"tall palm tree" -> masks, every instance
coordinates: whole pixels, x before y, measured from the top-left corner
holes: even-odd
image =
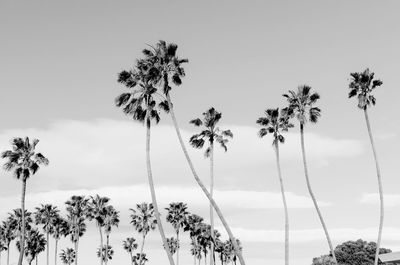
[[[79,196],[73,195],[66,203],[67,216],[67,220],[69,228],[69,233],[71,236],[71,240],[74,244],[75,252],[75,265],[79,264],[78,263],[78,256],[79,238],[83,236],[86,231],[86,226],[85,219],[87,215],[87,211],[88,199],[83,196]]]
[[[47,260],[46,264],[49,265],[49,235],[53,233],[54,229],[53,225],[57,218],[58,218],[59,212],[59,211],[56,206],[54,206],[50,204],[44,204],[46,205],[41,204],[41,207],[36,207],[36,212],[34,213],[35,223],[36,225],[40,225],[39,224],[43,226],[43,230],[46,234],[47,250],[46,248],[47,256]]]
[[[169,207],[166,208],[167,212],[166,219],[169,223],[171,223],[176,233],[176,239],[178,243],[176,251],[177,255],[176,260],[176,264],[179,265],[179,234],[180,230],[184,227],[186,220],[187,216],[189,213],[187,210],[187,206],[185,203],[181,202],[177,202],[175,203],[171,203],[170,202]]]
[[[119,221],[120,223],[119,216],[119,212],[111,205],[110,205],[105,208],[104,228],[104,229],[106,236],[106,240],[105,253],[109,253],[108,246],[109,248],[109,240],[110,234],[112,230],[112,227],[118,227]],[[108,255],[104,255],[105,259],[104,261],[106,265],[107,265],[108,261]]]
[[[99,230],[100,238],[100,249],[103,249],[104,244],[103,243],[103,237],[102,228],[104,225],[104,221],[106,210],[106,208],[110,199],[107,197],[102,197],[98,195],[95,196],[91,196],[89,201],[88,208],[88,216],[89,220],[90,220],[94,219]],[[100,259],[100,264],[102,265],[103,263],[103,259]]]
[[[16,234],[14,233],[15,229],[15,223],[9,218],[6,219],[6,220],[2,222],[3,234],[3,238],[5,245],[7,249],[7,265],[9,265],[10,247],[11,242],[16,238]]]
[[[265,116],[259,118],[256,123],[263,127],[258,132],[260,137],[264,137],[268,134],[272,134],[273,138],[273,146],[275,150],[278,173],[283,204],[284,208],[285,220],[285,264],[288,265],[289,263],[289,220],[288,211],[285,194],[284,184],[282,176],[280,164],[279,145],[284,143],[285,139],[281,132],[287,132],[289,128],[295,127],[289,120],[291,112],[290,110],[286,108],[279,111],[279,108],[275,109],[267,109],[265,112]]]
[[[374,79],[374,73],[367,69],[362,72],[351,73],[351,81],[349,85],[350,90],[349,94],[349,98],[357,96],[358,102],[358,108],[362,109],[364,112],[365,119],[371,145],[375,162],[378,185],[380,200],[380,218],[378,235],[377,244],[374,263],[376,265],[378,264],[378,257],[382,234],[384,218],[384,203],[382,181],[378,160],[377,153],[374,142],[373,135],[368,115],[368,107],[372,106],[376,104],[376,98],[372,94],[373,90],[384,83],[378,79]]]
[[[72,248],[68,248],[66,249],[61,251],[60,256],[62,262],[66,265],[70,265],[75,262],[76,256],[75,252]]]
[[[142,242],[139,255],[139,264],[141,264],[141,260],[143,252],[145,241],[145,239],[147,235],[151,230],[155,230],[158,221],[155,217],[155,210],[153,206],[153,204],[141,203],[143,204],[137,204],[136,206],[136,210],[132,209],[129,209],[133,212],[130,217],[131,217],[131,223],[134,227],[137,232],[142,234]]]
[[[59,215],[58,214],[55,220],[54,220],[52,225],[53,229],[53,231],[52,235],[55,240],[55,265],[57,264],[58,252],[58,243],[61,237],[61,236],[65,237],[69,235],[69,231],[68,222],[63,218]]]
[[[155,215],[163,245],[167,244],[166,238],[160,217],[154,185],[151,167],[150,150],[150,143],[151,121],[154,120],[157,124],[160,120],[159,108],[165,111],[168,111],[168,103],[164,100],[158,101],[156,95],[157,90],[154,86],[154,68],[150,67],[147,61],[141,60],[136,63],[135,68],[129,71],[122,71],[119,75],[118,82],[124,85],[129,89],[129,93],[123,93],[117,97],[115,101],[117,106],[122,108],[124,113],[130,116],[135,120],[144,123],[146,127],[146,161],[148,177],[152,201],[155,211]],[[168,248],[165,248],[170,264],[171,265],[175,265],[171,254]]]
[[[129,253],[130,257],[131,263],[133,265],[133,254],[136,249],[137,249],[138,245],[136,242],[136,239],[132,237],[125,238],[127,239],[123,241],[123,246],[124,250],[125,250]]]
[[[227,148],[228,138],[232,138],[234,136],[230,130],[221,130],[217,125],[222,117],[221,113],[217,111],[212,107],[203,113],[203,119],[197,118],[189,122],[198,127],[202,126],[205,128],[198,134],[196,134],[191,137],[189,143],[195,148],[202,148],[207,141],[208,145],[205,152],[205,157],[210,159],[210,195],[213,199],[214,189],[214,142],[218,143],[226,152]],[[214,225],[214,213],[213,208],[210,202],[210,213],[211,231],[211,235],[213,235]],[[210,265],[214,265],[214,246],[212,242],[211,245]]]
[[[304,127],[308,121],[312,123],[317,123],[318,119],[321,114],[320,108],[314,106],[317,101],[320,97],[318,93],[311,93],[311,86],[303,85],[299,86],[297,92],[293,91],[289,91],[289,93],[283,95],[287,100],[289,104],[289,108],[293,113],[296,117],[300,124],[301,145],[303,161],[304,171],[308,190],[311,198],[315,207],[326,236],[332,257],[337,265],[337,262],[332,243],[324,220],[311,186],[308,171],[305,148],[304,137]]]
[[[19,180],[22,180],[21,204],[22,214],[22,229],[24,228],[25,218],[24,214],[25,210],[25,203],[26,183],[30,176],[34,175],[39,169],[41,165],[49,165],[49,160],[44,156],[40,153],[35,152],[36,145],[38,144],[39,140],[35,139],[31,142],[29,138],[25,136],[25,139],[17,137],[11,140],[12,149],[5,151],[1,154],[1,158],[6,159],[6,161],[3,166],[6,171],[13,171],[13,175]],[[21,230],[20,245],[24,246],[25,235],[25,231]],[[18,265],[22,265],[23,256],[23,251],[21,251],[19,257],[18,261]]]
[[[167,100],[169,112],[171,116],[176,132],[180,144],[189,166],[196,181],[214,208],[229,236],[233,240],[235,248],[239,257],[241,265],[246,265],[239,248],[236,244],[233,234],[220,209],[199,177],[195,169],[182,138],[173,107],[172,101],[170,95],[170,90],[172,89],[169,84],[172,83],[176,85],[181,85],[182,79],[185,75],[183,64],[189,61],[186,59],[180,59],[177,55],[177,45],[172,43],[167,44],[166,42],[161,40],[155,45],[157,46],[150,49],[144,49],[143,52],[146,61],[152,66],[153,78],[163,90],[164,95]]]
[[[25,256],[27,259],[29,265],[31,265],[32,261],[36,259],[36,265],[37,263],[37,258],[38,254],[44,251],[46,247],[46,239],[45,239],[43,234],[42,234],[36,229],[32,229],[27,231],[26,236],[25,247],[21,248],[20,242],[17,242],[17,248],[18,248],[20,252],[24,252]]]

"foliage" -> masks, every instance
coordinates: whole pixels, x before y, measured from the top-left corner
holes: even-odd
[[[358,107],[361,109],[367,109],[371,104],[374,105],[376,104],[376,98],[372,95],[372,91],[376,88],[382,85],[384,83],[379,79],[374,79],[374,73],[367,69],[362,72],[357,72],[351,73],[351,81],[349,85],[350,91],[348,95],[349,98],[357,96],[358,102]]]
[[[69,265],[73,263],[75,261],[76,257],[75,251],[71,248],[67,248],[67,249],[61,251],[60,255],[59,255],[61,260],[63,263],[64,264]]]

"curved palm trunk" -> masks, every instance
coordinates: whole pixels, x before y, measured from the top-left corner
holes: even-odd
[[[379,226],[377,243],[375,256],[374,265],[378,265],[378,258],[381,241],[383,227],[384,217],[384,204],[383,191],[382,182],[379,164],[374,142],[371,128],[368,115],[367,109],[364,109],[365,118],[368,132],[372,149],[375,162],[378,181],[379,194],[380,198],[380,219]]]
[[[283,180],[282,176],[280,163],[279,146],[278,142],[276,140],[275,144],[275,148],[277,167],[279,180],[280,182],[280,186],[285,215],[285,265],[289,265],[289,221],[288,210],[285,193]],[[235,258],[235,262],[236,264],[236,260]]]
[[[150,155],[150,128],[151,124],[149,116],[149,110],[147,111],[146,122],[146,158],[147,166],[148,178],[153,205],[155,210],[155,216],[157,221],[157,225],[160,233],[161,238],[163,242],[163,245],[168,257],[170,265],[174,265],[174,261],[170,252],[165,235],[161,220],[159,211],[158,210],[158,205],[157,203],[155,190],[153,180],[151,168]]]
[[[182,149],[194,177],[196,181],[212,205],[220,219],[224,227],[233,243],[234,248],[239,258],[241,265],[245,265],[245,262],[243,258],[240,250],[230,228],[227,223],[220,209],[198,176],[196,172],[190,157],[188,153],[182,138],[179,127],[177,123],[172,104],[169,94],[167,94],[167,98],[170,110],[170,112],[176,132]]]
[[[139,265],[141,265],[143,252],[145,241],[145,235],[143,235],[143,238],[140,252],[139,261]]]
[[[322,214],[320,210],[314,194],[312,190],[308,174],[308,170],[307,166],[305,149],[304,138],[304,124],[300,123],[301,140],[301,144],[303,160],[304,169],[307,185],[308,190],[313,202],[313,203],[315,207],[324,231],[332,256],[334,260],[335,264],[338,264],[336,258],[331,240],[325,223],[323,219]]]
[[[101,228],[101,226],[98,222],[97,224],[99,228],[100,238],[100,248],[102,251],[103,247],[103,236]],[[104,259],[100,258],[100,264],[103,265],[103,260]]]
[[[18,265],[22,265],[23,258],[24,254],[25,244],[24,246],[25,238],[25,202],[26,184],[26,179],[23,179],[22,184],[21,206],[21,218],[22,220],[21,229],[20,244],[21,248],[18,261]]]
[[[46,248],[47,261],[47,265],[49,265],[49,234],[47,231],[46,237],[47,243],[46,241],[47,244],[47,248],[46,246],[47,250]]]
[[[214,190],[214,146],[212,141],[210,144],[210,194],[211,198],[213,198]],[[210,265],[214,265],[214,219],[213,212],[214,214],[213,208],[211,202],[210,205],[210,214],[211,234],[211,238],[212,238],[210,246]]]
[[[55,242],[55,257],[54,264],[57,265],[57,256],[58,252],[57,254],[58,250],[58,239],[56,239]]]

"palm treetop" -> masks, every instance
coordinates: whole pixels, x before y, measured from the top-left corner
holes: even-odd
[[[298,87],[297,91],[290,90],[288,94],[283,95],[287,100],[289,104],[289,107],[293,112],[296,117],[299,121],[302,126],[308,121],[312,123],[316,123],[321,115],[321,109],[317,107],[313,107],[320,97],[318,93],[311,93],[311,87],[307,85],[302,85]]]
[[[126,115],[132,116],[133,119],[140,122],[144,122],[149,109],[149,117],[158,123],[160,120],[160,110],[167,112],[169,111],[168,103],[162,95],[157,92],[157,88],[154,86],[157,78],[157,74],[154,67],[144,60],[138,60],[134,68],[129,71],[125,70],[119,73],[118,82],[126,86],[131,91],[120,94],[115,100],[116,106],[121,108]]]
[[[67,212],[72,216],[82,217],[87,215],[89,198],[88,200],[85,196],[83,196],[73,195],[69,200],[65,202]]]
[[[35,223],[36,225],[41,224],[43,225],[43,230],[47,233],[53,233],[53,225],[57,218],[59,218],[59,211],[57,207],[50,204],[44,204],[46,205],[41,204],[41,207],[36,207],[36,212],[34,213]]]
[[[102,226],[104,222],[104,217],[106,213],[106,208],[110,199],[107,197],[102,197],[97,194],[95,197],[91,196],[89,202],[88,200],[87,216],[89,220],[91,220],[95,219],[98,225]]]
[[[137,249],[138,245],[138,243],[137,243],[135,238],[131,237],[127,238],[125,238],[127,239],[123,241],[123,246],[124,250],[125,250],[130,253]]]
[[[65,219],[58,215],[56,219],[55,219],[52,224],[53,230],[53,234],[52,232],[53,237],[57,240],[61,238],[61,236],[67,236],[69,232],[68,222]]]
[[[358,107],[364,110],[368,108],[371,104],[374,105],[376,104],[376,98],[372,95],[372,91],[376,88],[382,85],[384,83],[379,79],[374,79],[374,72],[371,72],[368,68],[361,72],[357,72],[351,73],[351,81],[349,85],[350,91],[348,95],[349,98],[357,96],[358,102]]]
[[[12,150],[8,150],[1,153],[1,157],[7,160],[3,166],[6,171],[13,171],[14,176],[18,179],[25,181],[32,175],[33,175],[37,172],[41,165],[49,165],[49,160],[40,153],[35,152],[36,145],[38,144],[39,140],[35,139],[31,142],[28,137],[22,138],[17,137],[11,140]]]
[[[221,130],[217,125],[221,118],[222,118],[222,114],[212,107],[203,113],[203,118],[201,119],[199,118],[191,120],[190,123],[197,127],[203,126],[205,130],[203,130],[198,134],[193,135],[190,139],[190,144],[195,148],[199,148],[199,149],[203,147],[207,140],[211,146],[215,141],[227,152],[227,148],[226,144],[229,142],[228,138],[233,138],[233,133],[229,130]],[[209,157],[212,147],[208,146],[205,152],[205,156]]]
[[[285,139],[281,132],[287,132],[289,128],[293,128],[294,126],[290,121],[293,112],[290,108],[286,108],[279,110],[279,108],[274,109],[269,109],[265,110],[265,116],[260,118],[255,122],[263,127],[259,130],[258,134],[261,138],[269,134],[273,134],[273,145],[279,142],[284,144]]]
[[[105,208],[104,227],[104,229],[106,234],[110,234],[113,226],[119,227],[118,226],[118,225],[120,221],[119,216],[119,212],[112,206],[110,205]]]
[[[187,63],[189,59],[180,59],[177,54],[178,45],[173,43],[168,43],[164,40],[160,40],[154,47],[149,45],[150,49],[144,49],[143,53],[147,62],[154,67],[154,72],[157,76],[153,79],[156,83],[162,86],[164,95],[168,95],[171,88],[168,84],[171,82],[178,86],[182,84],[182,79],[185,75],[184,67],[183,69],[182,64]]]
[[[150,230],[154,230],[156,229],[157,221],[155,217],[154,207],[152,203],[143,203],[141,204],[137,204],[136,206],[136,210],[134,209],[129,209],[133,212],[131,215],[131,223],[139,233],[143,233],[145,236]]]
[[[187,204],[182,202],[174,202],[176,203],[171,203],[170,202],[169,207],[165,208],[167,211],[166,220],[173,225],[174,229],[177,231],[182,227],[184,226],[186,222],[187,216],[189,213],[187,210]]]

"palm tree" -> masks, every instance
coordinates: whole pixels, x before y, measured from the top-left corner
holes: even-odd
[[[314,106],[317,101],[320,97],[318,93],[311,93],[311,86],[303,85],[299,86],[297,92],[293,91],[289,91],[289,93],[283,95],[287,100],[289,104],[289,108],[297,118],[300,124],[301,145],[302,151],[303,163],[305,176],[308,190],[311,198],[315,207],[326,236],[331,253],[336,264],[337,264],[336,258],[330,237],[328,231],[317,202],[310,183],[308,172],[307,162],[306,158],[304,138],[304,126],[308,121],[312,123],[317,123],[319,117],[321,112],[320,108]]]
[[[221,130],[217,125],[222,117],[222,113],[216,111],[213,107],[203,113],[203,119],[197,118],[189,122],[198,127],[203,126],[205,130],[203,130],[198,134],[193,135],[190,139],[190,144],[195,148],[203,148],[205,142],[207,141],[208,145],[205,152],[205,157],[210,159],[210,194],[213,199],[214,191],[214,143],[217,142],[226,152],[227,148],[228,138],[232,138],[234,136],[230,130]],[[210,202],[210,212],[211,232],[212,236],[214,228],[214,223],[213,208]],[[212,243],[211,245],[210,265],[213,265],[214,261],[214,247]]]
[[[188,231],[190,236],[191,242],[191,254],[193,255],[194,259],[194,265],[196,264],[196,259],[202,258],[201,257],[201,251],[200,247],[197,242],[197,238],[201,233],[201,229],[203,222],[203,218],[195,214],[191,214],[189,215],[188,215],[185,222],[184,231],[186,232]]]
[[[104,261],[105,264],[107,264],[108,260],[111,260],[114,254],[114,251],[110,245],[107,244],[97,250],[97,255],[100,259]]]
[[[169,223],[171,223],[176,233],[176,239],[178,243],[178,246],[176,250],[177,253],[176,264],[179,265],[179,234],[180,230],[184,227],[188,213],[186,204],[182,202],[178,202],[176,203],[171,203],[170,202],[169,207],[166,208],[167,212],[166,219]]]
[[[2,222],[3,234],[2,233],[3,237],[4,243],[7,249],[7,265],[9,265],[10,247],[11,242],[15,239],[16,236],[14,232],[15,230],[15,224],[9,217],[7,220]]]
[[[62,250],[60,254],[61,261],[66,265],[70,265],[75,262],[76,256],[75,251],[71,248],[67,248],[66,250]]]
[[[284,135],[283,137],[282,132],[287,132],[289,128],[295,127],[289,120],[291,114],[289,109],[286,108],[279,111],[279,108],[275,109],[267,109],[265,112],[265,116],[258,119],[256,123],[262,126],[258,133],[261,138],[268,134],[273,134],[273,145],[275,149],[276,159],[277,166],[281,192],[284,209],[285,217],[285,264],[288,265],[289,263],[289,221],[288,210],[286,201],[284,185],[281,170],[280,163],[279,148],[279,144],[283,144],[285,140]]]
[[[172,253],[173,256],[176,253],[179,248],[179,241],[173,237],[169,238],[167,238],[168,246],[170,248],[170,252]],[[165,249],[165,246],[164,247]]]
[[[27,231],[25,245],[23,249],[23,251],[19,242],[17,242],[17,248],[18,248],[20,252],[24,252],[25,255],[27,259],[29,265],[31,265],[32,261],[36,259],[36,265],[37,263],[37,258],[38,254],[44,251],[46,247],[46,239],[45,239],[43,234],[42,234],[36,229],[32,229]]]
[[[133,265],[133,252],[137,249],[138,245],[136,242],[136,239],[132,237],[128,237],[129,238],[125,238],[127,239],[123,241],[123,246],[124,250],[125,250],[129,253],[130,257],[131,263]]]
[[[55,240],[55,265],[57,264],[58,250],[58,243],[62,235],[63,236],[65,237],[69,235],[69,231],[68,222],[63,218],[59,215],[57,215],[57,216],[54,220],[52,225],[53,229],[53,233],[52,235]]]
[[[13,174],[18,180],[22,179],[21,207],[22,211],[22,229],[26,228],[25,227],[25,218],[24,214],[25,210],[25,204],[26,182],[30,176],[35,174],[39,169],[41,165],[49,165],[49,160],[44,156],[40,153],[35,152],[36,146],[40,140],[34,139],[31,143],[28,137],[25,137],[25,139],[19,138],[15,138],[11,140],[12,150],[4,151],[1,155],[2,158],[7,160],[6,161],[3,166],[6,171],[13,171]],[[25,235],[25,231],[23,230],[21,231],[20,242],[21,246],[24,246]],[[19,254],[18,265],[22,265],[23,255],[23,251]]]
[[[127,93],[123,93],[116,98],[116,106],[123,108],[124,113],[130,116],[135,120],[144,123],[146,127],[146,161],[148,177],[152,201],[155,211],[155,215],[161,238],[164,245],[168,244],[167,243],[158,208],[151,167],[150,150],[150,143],[151,121],[154,120],[157,124],[160,120],[160,116],[159,109],[163,109],[164,111],[168,111],[168,103],[164,100],[157,102],[156,94],[157,90],[154,86],[154,68],[149,67],[148,62],[141,60],[136,63],[135,68],[130,71],[122,71],[119,75],[118,82],[126,86],[130,91]],[[175,265],[171,254],[167,247],[166,250],[170,265]]]
[[[376,265],[378,264],[378,257],[382,234],[384,218],[384,202],[383,193],[382,182],[379,164],[370,123],[368,115],[368,107],[376,104],[376,98],[372,95],[372,91],[384,83],[378,79],[374,79],[374,73],[367,69],[362,72],[358,73],[351,73],[351,81],[349,85],[350,90],[349,94],[349,98],[357,96],[358,100],[358,108],[363,109],[367,127],[367,128],[372,149],[375,162],[376,170],[378,181],[378,185],[380,200],[380,218],[378,235],[377,244],[374,263]]]
[[[91,196],[90,199],[88,206],[88,216],[89,220],[90,220],[94,219],[99,230],[100,238],[100,249],[103,249],[104,244],[103,243],[103,237],[102,228],[104,224],[105,212],[106,207],[110,199],[107,197],[101,197],[98,195],[94,196],[96,197]],[[100,259],[100,264],[102,265],[103,263],[103,259]]]
[[[57,218],[58,218],[59,212],[59,211],[56,206],[54,206],[50,204],[44,204],[46,205],[41,204],[41,207],[36,207],[36,212],[34,213],[35,223],[37,225],[42,225],[43,229],[46,234],[47,250],[47,263],[45,264],[49,265],[49,235],[53,233],[53,225]]]
[[[109,239],[111,231],[113,226],[118,227],[119,221],[120,223],[119,216],[119,212],[112,206],[110,205],[105,208],[104,228],[104,229],[106,236],[106,240],[105,253],[109,253],[108,247],[109,245]],[[108,261],[108,255],[104,255],[105,259],[104,261],[106,265],[107,265]]]
[[[6,240],[5,237],[4,230],[2,226],[0,226],[0,265],[1,263],[1,256],[2,252],[7,250]]]
[[[13,232],[16,237],[21,237],[22,231],[26,232],[25,233],[25,235],[27,231],[31,230],[32,220],[32,213],[26,210],[25,209],[24,214],[22,213],[21,208],[17,208],[19,209],[13,209],[13,210],[9,215],[7,221],[11,223],[11,225],[10,225],[13,229],[12,234]],[[25,222],[23,226],[22,216],[24,216]]]
[[[153,206],[153,204],[141,203],[143,204],[137,204],[136,206],[136,210],[132,209],[129,209],[133,212],[130,217],[131,217],[131,223],[134,227],[137,232],[142,234],[142,241],[139,258],[139,264],[141,264],[141,262],[140,258],[142,258],[143,251],[145,242],[145,239],[147,235],[151,230],[155,230],[158,221],[155,217],[155,210]]]
[[[132,260],[134,265],[144,265],[148,260],[145,253],[137,253],[133,258]]]
[[[245,265],[245,262],[234,239],[233,234],[220,209],[197,174],[181,135],[174,111],[170,95],[171,88],[169,85],[170,81],[176,85],[180,85],[182,83],[182,79],[185,75],[183,64],[188,62],[188,60],[178,58],[177,51],[178,45],[171,43],[168,44],[164,41],[159,41],[156,46],[151,49],[144,49],[143,53],[148,64],[152,65],[153,78],[162,89],[168,104],[168,109],[172,119],[176,132],[179,141],[183,152],[187,160],[189,166],[196,181],[214,208],[229,236],[233,240],[235,248],[239,257],[241,264]]]
[[[74,244],[75,252],[75,265],[79,264],[78,263],[78,254],[79,238],[84,235],[86,231],[86,227],[85,218],[87,215],[87,210],[88,200],[83,196],[79,196],[73,195],[66,203],[66,209],[68,213],[67,216],[67,220],[69,228],[69,233],[71,236],[71,240]]]

